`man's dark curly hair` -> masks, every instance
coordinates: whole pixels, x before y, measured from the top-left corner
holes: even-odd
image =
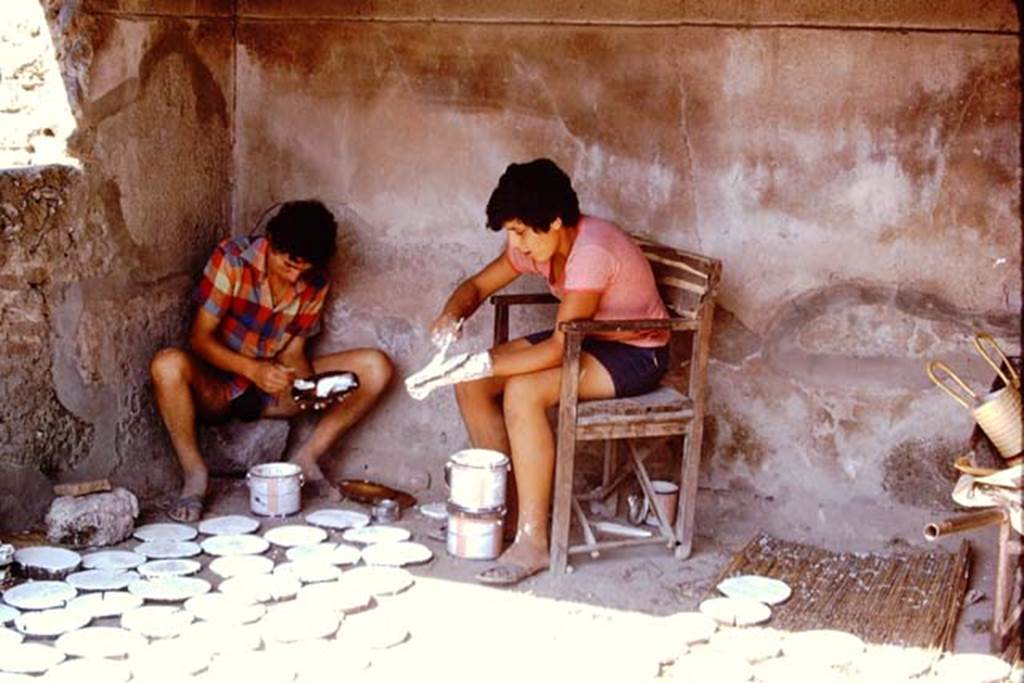
[[[566,227],[574,226],[579,222],[580,214],[578,198],[567,175],[550,159],[542,158],[525,163],[509,165],[501,177],[487,204],[487,227],[495,231],[502,230],[506,222],[517,219],[537,232],[548,232],[551,223],[558,217]]]
[[[284,203],[276,214],[267,224],[266,231],[271,245],[276,251],[283,252],[296,259],[300,259],[311,263],[314,271],[323,271],[336,251],[337,223],[333,215],[319,200],[302,200]]]

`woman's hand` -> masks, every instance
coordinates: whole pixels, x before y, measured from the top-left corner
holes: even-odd
[[[440,351],[446,351],[459,337],[461,333],[461,329],[464,319],[450,312],[446,311],[434,321],[430,329],[430,336],[432,344]]]
[[[471,354],[458,354],[438,363],[433,362],[419,372],[409,377],[404,381],[408,392],[415,400],[423,400],[435,389],[449,385],[491,377],[493,368],[492,358],[489,350]]]

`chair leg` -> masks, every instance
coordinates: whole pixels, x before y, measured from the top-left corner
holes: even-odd
[[[568,552],[571,515],[572,489],[575,447],[573,430],[568,430],[568,445],[563,444],[562,429],[560,425],[559,445],[556,461],[552,506],[552,523],[550,541],[550,571],[556,575],[564,574],[568,564]]]
[[[675,529],[675,534],[678,544],[675,553],[676,559],[686,559],[691,555],[693,542],[697,484],[701,451],[701,430],[695,424],[691,424],[690,428],[684,437],[683,452],[680,480],[680,491]]]

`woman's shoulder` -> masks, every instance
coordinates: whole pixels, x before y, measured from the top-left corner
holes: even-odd
[[[631,245],[632,241],[628,234],[618,225],[609,220],[585,215],[581,217],[579,235],[576,242],[581,246],[595,246],[604,248],[614,254],[625,245]]]

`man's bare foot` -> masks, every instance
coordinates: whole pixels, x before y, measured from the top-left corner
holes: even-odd
[[[309,490],[313,492],[316,497],[332,502],[339,502],[341,499],[340,491],[326,478],[323,472],[316,463],[306,463],[298,459],[292,459],[291,462],[297,464],[301,467],[305,484]]]
[[[202,517],[204,499],[206,495],[208,484],[208,473],[204,466],[184,473],[184,483],[180,494],[170,505],[166,513],[169,518],[176,521],[189,523],[198,521]]]

